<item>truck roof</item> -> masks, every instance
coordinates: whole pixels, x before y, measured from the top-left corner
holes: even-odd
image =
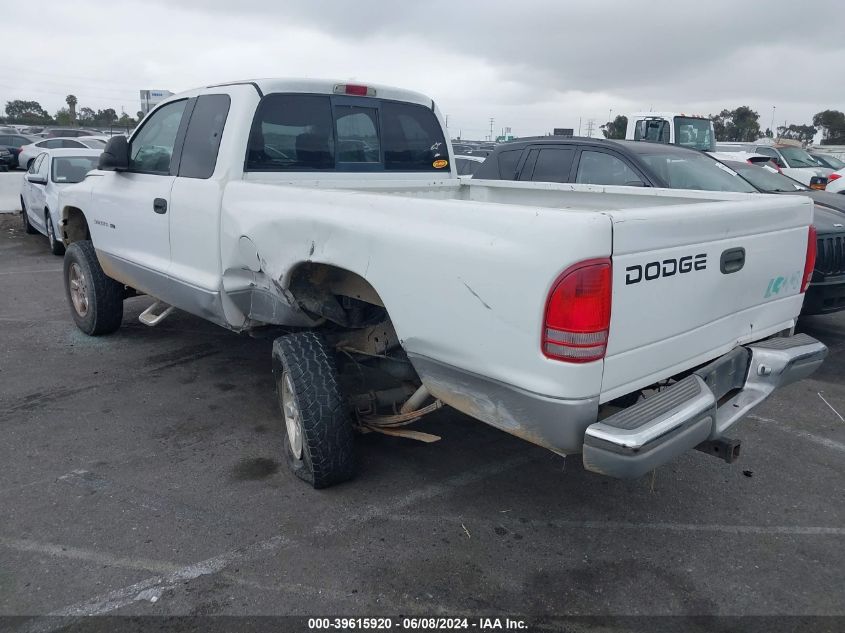
[[[635,112],[628,115],[631,118],[671,118],[675,116],[679,116],[688,118],[705,119],[709,119],[708,115],[686,113],[674,111],[651,111],[649,112]]]
[[[293,78],[261,78],[259,79],[249,79],[227,82],[206,86],[205,89],[230,85],[251,84],[262,94],[285,92],[319,94],[335,94],[335,87],[344,85],[364,86],[372,90],[376,93],[367,95],[379,98],[413,103],[430,107],[433,105],[433,100],[422,93],[374,83],[356,80],[340,79],[333,80],[327,79]]]

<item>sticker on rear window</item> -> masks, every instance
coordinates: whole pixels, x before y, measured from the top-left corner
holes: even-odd
[[[440,169],[444,168],[448,165],[448,161],[444,159],[438,159],[433,162],[432,165],[435,169]]]

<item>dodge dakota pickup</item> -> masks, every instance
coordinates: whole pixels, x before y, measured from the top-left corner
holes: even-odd
[[[815,371],[828,351],[822,343],[793,330],[813,269],[812,200],[799,197],[593,185],[459,179],[441,114],[432,100],[421,94],[378,85],[308,80],[256,80],[209,86],[170,97],[151,111],[131,137],[112,137],[93,172],[61,193],[61,232],[65,246],[64,279],[71,315],[80,329],[91,336],[115,332],[122,322],[124,298],[143,293],[155,299],[139,320],[152,327],[178,308],[234,331],[273,334],[272,362],[284,427],[285,456],[295,474],[317,488],[348,480],[354,473],[354,431],[379,432],[431,441],[437,437],[404,427],[445,405],[562,455],[581,454],[586,469],[613,477],[637,477],[694,447],[733,462],[740,444],[727,436],[733,425],[774,391]]]

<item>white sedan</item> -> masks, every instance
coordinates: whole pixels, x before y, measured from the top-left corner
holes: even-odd
[[[84,148],[80,149],[56,149],[42,152],[31,161],[30,167],[23,180],[21,192],[21,211],[23,227],[28,234],[40,233],[47,236],[51,250],[56,255],[64,255],[64,246],[62,240],[57,238],[55,227],[59,226],[60,218],[58,203],[59,192],[68,185],[82,181],[88,172],[97,167],[101,150]]]
[[[47,150],[62,149],[96,149],[102,151],[108,139],[106,137],[92,136],[84,136],[80,137],[59,137],[46,139],[27,145],[23,145],[18,156],[18,164],[19,168],[29,169],[32,162],[39,154]]]

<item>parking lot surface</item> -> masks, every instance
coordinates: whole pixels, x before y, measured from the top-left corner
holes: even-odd
[[[140,324],[136,317],[151,301],[144,297],[128,300],[122,329],[108,337],[88,338],[73,326],[64,295],[60,259],[48,253],[46,237],[23,234],[16,214],[0,216],[0,526],[0,615],[164,614],[282,614],[321,615],[476,614],[845,615],[845,420],[845,314],[807,319],[800,327],[830,346],[831,355],[816,376],[782,390],[733,433],[743,441],[742,458],[732,466],[694,451],[638,481],[616,481],[583,471],[579,455],[564,459],[447,409],[418,426],[444,438],[433,445],[373,434],[357,438],[360,473],[353,482],[316,492],[288,473],[282,454],[282,425],[273,389],[269,341],[238,335],[180,312],[153,329]]]

